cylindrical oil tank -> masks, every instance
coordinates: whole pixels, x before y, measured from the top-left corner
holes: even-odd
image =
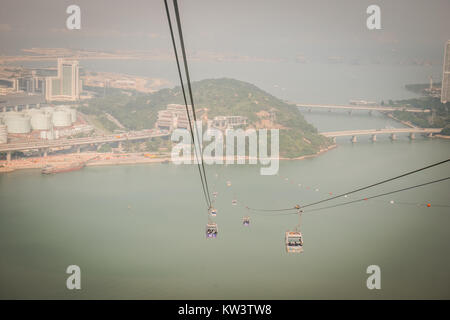
[[[63,105],[59,105],[57,106],[56,106],[55,110],[63,110],[70,113],[71,117],[71,119],[72,123],[76,122],[77,118],[77,113],[76,109],[69,107],[71,106]]]
[[[71,118],[71,113],[66,110],[55,110],[52,115],[52,121],[54,126],[57,127],[66,127],[71,126],[72,123]]]
[[[31,126],[33,130],[48,130],[51,128],[52,124],[52,117],[50,114],[42,112],[32,112],[31,115]]]
[[[77,110],[73,108],[70,109],[71,119],[72,123],[75,123],[77,120]]]
[[[28,115],[18,114],[10,114],[5,116],[4,121],[4,122],[7,127],[7,132],[9,133],[20,134],[29,133],[31,130],[30,118]]]
[[[0,144],[8,143],[7,142],[7,126],[2,124],[0,124]]]
[[[39,109],[46,113],[51,114],[54,112],[55,108],[54,107],[46,106],[48,107],[43,107]]]

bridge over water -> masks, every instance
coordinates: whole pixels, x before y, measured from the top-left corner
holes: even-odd
[[[340,109],[347,110],[350,112],[353,110],[367,110],[371,112],[374,111],[403,111],[417,113],[429,113],[430,111],[429,109],[407,108],[402,108],[383,106],[379,106],[347,105],[339,105],[317,104],[308,104],[296,103],[295,105],[298,107],[302,107],[310,109],[325,109],[329,110],[334,109]]]
[[[326,132],[321,132],[322,135],[333,138],[340,137],[346,137],[344,136],[352,137],[352,143],[357,141],[356,137],[364,135],[372,135],[372,141],[376,141],[376,136],[382,134],[390,134],[392,140],[396,140],[396,134],[403,133],[407,133],[411,139],[415,139],[415,134],[423,134],[429,136],[440,132],[443,128],[392,128],[388,129],[375,129],[353,130],[340,131]]]

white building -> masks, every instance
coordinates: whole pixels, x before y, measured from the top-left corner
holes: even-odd
[[[450,40],[448,40],[446,44],[444,53],[443,70],[442,82],[441,95],[441,102],[443,103],[450,102]]]
[[[79,62],[76,60],[68,60],[60,58],[59,57],[58,62],[57,77],[50,77],[46,78],[46,94],[45,96],[47,101],[75,101],[79,100],[80,94],[82,90],[82,86],[81,81],[79,77]]]

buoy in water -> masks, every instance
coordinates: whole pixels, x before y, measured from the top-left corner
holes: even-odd
[[[429,203],[427,203],[427,207],[431,207],[431,204]]]
[[[394,204],[394,200],[392,200],[391,199],[390,204]]]

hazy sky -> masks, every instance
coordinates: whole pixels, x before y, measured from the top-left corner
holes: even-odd
[[[306,57],[340,55],[344,56],[361,57],[397,54],[408,58],[441,59],[445,41],[450,38],[450,0],[369,0],[307,0],[180,0],[180,7],[188,51],[208,51],[251,56],[291,58],[303,53]],[[55,0],[0,0],[0,54],[11,54],[23,48],[40,47],[60,47],[108,50],[123,49],[140,50],[157,49],[171,51],[170,41],[163,0],[73,0],[69,1]],[[382,30],[369,31],[366,27],[366,9],[371,3],[381,6]],[[68,31],[64,25],[68,15],[65,11],[70,4],[78,4],[81,9],[81,30]]]

